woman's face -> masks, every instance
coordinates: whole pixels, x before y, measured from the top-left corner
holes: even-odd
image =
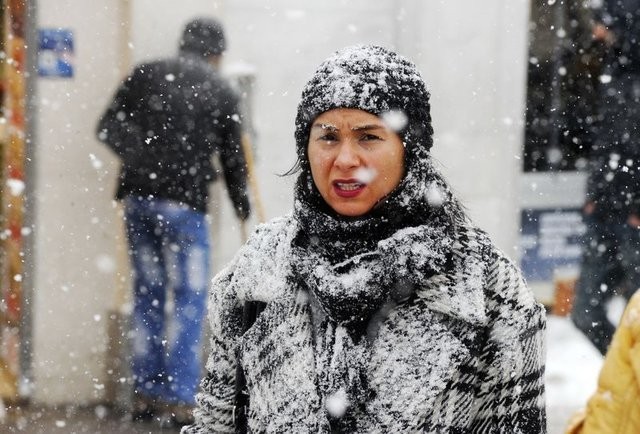
[[[319,115],[312,124],[308,146],[308,155],[313,180],[321,195],[328,205],[339,214],[346,216],[360,216],[367,213],[399,184],[404,175],[404,146],[399,135],[387,127],[379,117],[363,110],[339,108],[330,110]]]

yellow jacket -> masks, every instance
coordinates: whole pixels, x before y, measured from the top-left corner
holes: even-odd
[[[567,434],[640,434],[640,290],[632,297],[625,311],[606,356],[603,367],[599,374],[597,391],[589,400],[586,408],[582,413],[575,416],[568,427]]]

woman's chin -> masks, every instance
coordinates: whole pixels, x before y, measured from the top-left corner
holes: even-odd
[[[345,217],[349,217],[353,218],[362,216],[366,214],[370,211],[372,207],[369,207],[363,204],[357,203],[340,203],[336,204],[329,204],[334,211],[341,216]]]

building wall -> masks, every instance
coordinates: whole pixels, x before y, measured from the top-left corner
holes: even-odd
[[[39,28],[70,28],[75,34],[75,75],[72,79],[41,78],[37,80],[36,111],[34,118],[37,123],[35,153],[31,156],[35,161],[36,184],[32,187],[36,205],[35,231],[35,275],[32,301],[28,305],[33,313],[32,335],[34,400],[48,402],[77,401],[82,402],[99,397],[102,389],[102,362],[105,350],[106,314],[112,304],[116,282],[115,274],[114,240],[118,237],[115,215],[116,211],[112,204],[112,172],[116,164],[109,154],[94,138],[96,118],[104,106],[113,85],[120,75],[119,59],[121,2],[109,0],[84,1],[80,0],[63,0],[54,2],[38,2],[37,21]]]
[[[277,216],[291,209],[293,179],[276,176],[294,164],[293,119],[302,87],[320,61],[336,49],[353,43],[376,43],[392,47],[416,61],[430,87],[436,140],[434,152],[445,173],[476,219],[510,254],[517,238],[517,205],[514,195],[518,173],[524,94],[524,67],[526,59],[526,1],[492,0],[477,5],[459,0],[430,2],[415,0],[328,0],[320,2],[237,0],[183,0],[179,6],[168,0],[62,0],[38,3],[38,27],[67,27],[75,30],[77,74],[72,80],[38,79],[37,183],[33,188],[37,200],[35,280],[34,297],[29,306],[33,309],[34,399],[45,402],[90,402],[103,396],[106,341],[106,315],[121,290],[128,288],[128,271],[117,207],[111,202],[118,162],[94,138],[93,128],[129,63],[174,54],[182,25],[192,16],[203,12],[220,17],[227,25],[230,48],[225,63],[228,72],[252,70],[256,76],[252,96],[257,172],[267,217]],[[215,270],[229,260],[240,243],[240,234],[222,185],[213,187],[212,228]]]
[[[518,196],[525,100],[527,49],[528,1],[493,0],[486,2],[466,2],[462,0],[427,2],[416,0],[408,3],[403,13],[406,24],[399,33],[401,50],[417,61],[432,92],[432,112],[435,135],[434,156],[440,161],[443,172],[467,208],[475,223],[489,232],[496,244],[516,259],[519,222]]]

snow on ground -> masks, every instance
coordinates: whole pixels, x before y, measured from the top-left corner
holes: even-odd
[[[598,375],[603,359],[599,353],[573,325],[567,317],[548,315],[547,320],[547,354],[546,377],[546,390],[549,434],[562,434],[571,415],[584,406],[595,389]]]
[[[562,434],[571,416],[585,405],[591,394],[595,391],[598,375],[603,362],[603,358],[587,339],[577,330],[568,317],[561,317],[549,314],[547,318],[547,342],[546,391],[549,434]],[[625,303],[620,299],[614,299],[609,307],[610,319],[616,322],[621,314]]]

